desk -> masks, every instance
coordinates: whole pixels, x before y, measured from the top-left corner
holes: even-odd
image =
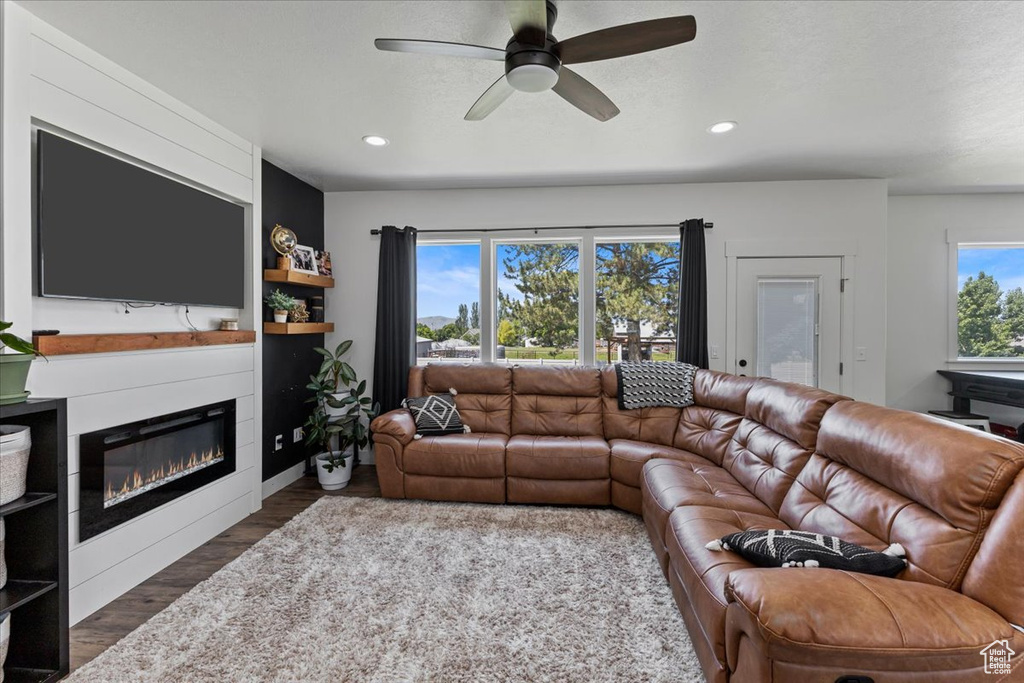
[[[1024,408],[1024,371],[982,371],[938,370],[939,374],[951,381],[953,390],[948,393],[954,398],[954,412],[971,414],[971,399],[990,403]]]

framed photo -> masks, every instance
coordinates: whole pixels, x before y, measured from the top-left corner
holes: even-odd
[[[300,245],[296,245],[289,255],[292,263],[292,270],[312,275],[319,275],[316,263],[315,251],[311,247]]]
[[[316,264],[319,275],[333,278],[333,275],[330,252],[317,250],[315,252]]]

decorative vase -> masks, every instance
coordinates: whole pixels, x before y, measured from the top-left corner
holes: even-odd
[[[29,427],[16,425],[0,425],[0,506],[9,503],[25,495],[28,463],[31,447],[31,437]]]
[[[274,310],[273,315],[275,323],[286,323],[288,319],[288,310]]]
[[[346,487],[351,479],[354,458],[351,448],[345,454],[344,466],[338,467],[334,467],[330,473],[326,469],[326,462],[329,458],[329,453],[321,453],[316,456],[318,478],[319,482],[324,490],[338,490]]]
[[[34,355],[29,354],[7,353],[0,355],[0,405],[4,405],[24,402],[30,393],[25,390],[28,375]]]
[[[0,683],[4,681],[3,666],[6,659],[10,637],[10,612],[0,620]]]

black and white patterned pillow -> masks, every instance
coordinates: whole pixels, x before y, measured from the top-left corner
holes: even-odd
[[[440,394],[429,396],[403,399],[402,405],[412,413],[417,429],[416,439],[425,436],[436,436],[468,432],[468,429],[463,425],[453,394]]]
[[[894,577],[906,567],[905,551],[900,544],[894,543],[882,552],[874,551],[832,536],[792,530],[759,530],[733,533],[707,544],[708,550],[731,550],[756,565],[764,567],[818,567],[844,570],[889,577]]]

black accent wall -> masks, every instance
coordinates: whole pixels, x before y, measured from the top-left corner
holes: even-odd
[[[303,425],[309,415],[308,392],[305,388],[309,375],[316,372],[322,359],[313,349],[324,344],[324,335],[263,335],[263,432],[262,436],[263,480],[268,479],[303,461],[309,453],[303,442],[293,443],[293,430]],[[263,268],[275,268],[277,254],[270,245],[269,236],[276,223],[295,231],[299,244],[324,249],[324,196],[322,192],[283,170],[264,160],[262,164],[262,206]],[[324,294],[324,290],[281,283],[263,282],[264,297],[277,287],[293,297],[307,299],[311,296]],[[282,435],[283,448],[275,453],[274,442],[277,434]],[[272,312],[263,305],[264,320],[272,322]]]

